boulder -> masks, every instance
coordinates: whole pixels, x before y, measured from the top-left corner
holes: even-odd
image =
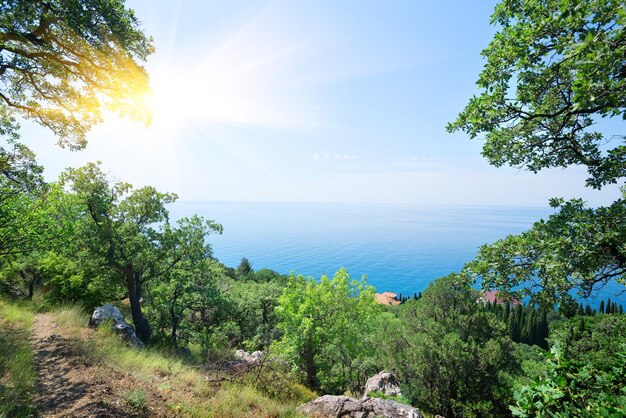
[[[367,397],[370,392],[379,392],[389,396],[401,396],[401,391],[398,380],[396,378],[393,374],[388,372],[383,371],[371,377],[366,381],[364,391],[364,398]]]
[[[235,353],[235,357],[240,360],[247,364],[252,365],[256,365],[261,364],[263,353],[262,351],[256,351],[252,353],[249,353],[242,349],[238,349]]]
[[[259,350],[257,351],[255,351],[248,356],[245,360],[254,364],[260,364],[262,360],[263,354],[263,352]]]
[[[133,327],[127,323],[118,308],[110,304],[106,304],[95,309],[89,321],[89,326],[96,327],[109,321],[112,322],[115,333],[121,336],[122,340],[138,348],[144,347],[143,343],[137,336]]]
[[[179,356],[186,358],[191,358],[192,356],[191,350],[189,348],[185,347],[179,347],[176,351]]]
[[[89,324],[91,326],[96,327],[105,322],[110,321],[116,324],[125,320],[118,308],[110,304],[106,304],[95,309],[90,319]]]
[[[341,417],[364,418],[384,417],[385,418],[424,418],[418,409],[413,407],[390,400],[375,398],[356,399],[343,396],[325,395],[303,405],[298,408],[300,412],[310,417],[317,418],[336,418]]]
[[[133,327],[127,323],[123,319],[122,322],[119,322],[114,325],[114,329],[115,333],[121,336],[122,340],[130,344],[135,347],[139,348],[144,347],[143,343],[137,336]]]

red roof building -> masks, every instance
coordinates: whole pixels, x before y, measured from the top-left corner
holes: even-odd
[[[508,300],[501,296],[498,296],[498,290],[491,290],[483,293],[482,292],[482,296],[478,299],[485,304],[487,303],[496,304],[500,305],[508,302],[513,305],[521,305],[522,303],[515,298],[511,298]]]
[[[397,296],[395,293],[391,292],[385,292],[381,293],[376,293],[375,295],[375,299],[377,303],[385,305],[398,305],[401,303],[398,299],[397,301]]]

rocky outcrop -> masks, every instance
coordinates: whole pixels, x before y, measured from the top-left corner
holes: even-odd
[[[345,417],[362,418],[372,418],[376,417],[393,418],[424,418],[420,411],[416,408],[393,401],[376,398],[365,398],[360,400],[342,396],[325,395],[303,405],[299,407],[299,411],[308,416],[315,418],[341,418]]]
[[[240,360],[241,360],[247,364],[252,365],[256,365],[260,364],[263,356],[263,351],[254,351],[253,353],[249,353],[244,350],[240,349],[235,351],[235,357]]]
[[[396,378],[393,374],[388,372],[383,371],[371,377],[366,381],[364,391],[364,398],[368,396],[369,393],[374,392],[379,392],[389,396],[401,396],[401,391],[398,380]]]
[[[106,304],[95,309],[89,321],[89,326],[96,327],[103,323],[110,322],[113,324],[113,328],[116,334],[120,335],[123,340],[133,346],[139,348],[144,347],[143,343],[137,336],[133,327],[127,323],[118,308],[110,304]]]

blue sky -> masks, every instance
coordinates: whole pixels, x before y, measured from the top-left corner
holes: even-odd
[[[551,170],[535,175],[511,168],[492,168],[480,157],[481,141],[469,141],[463,134],[445,134],[445,123],[452,121],[475,91],[475,81],[482,66],[481,52],[496,31],[488,22],[495,2],[445,1],[162,1],[130,0],[126,4],[135,10],[146,32],[154,37],[157,51],[147,63],[154,91],[154,123],[148,128],[112,115],[90,133],[88,149],[77,153],[55,147],[55,138],[44,129],[25,123],[24,139],[37,153],[51,180],[62,168],[100,159],[114,177],[140,186],[150,184],[164,191],[175,191],[184,200],[353,202],[360,203],[546,206],[548,197],[584,197],[593,205],[608,203],[618,196],[615,187],[598,193],[584,188],[584,169]]]

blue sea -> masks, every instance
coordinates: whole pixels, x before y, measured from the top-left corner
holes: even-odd
[[[210,238],[215,256],[228,266],[236,267],[243,256],[250,260],[254,269],[269,268],[284,274],[294,273],[319,278],[322,274],[331,275],[344,266],[352,277],[366,276],[369,283],[379,291],[391,291],[408,295],[424,290],[434,279],[460,270],[465,263],[473,259],[480,246],[526,230],[535,222],[553,212],[550,208],[454,206],[404,206],[312,203],[260,203],[179,201],[171,207],[172,220],[197,213],[223,225],[224,233]],[[601,293],[601,298],[612,297],[624,286],[612,284]],[[598,300],[589,300],[594,306]]]

